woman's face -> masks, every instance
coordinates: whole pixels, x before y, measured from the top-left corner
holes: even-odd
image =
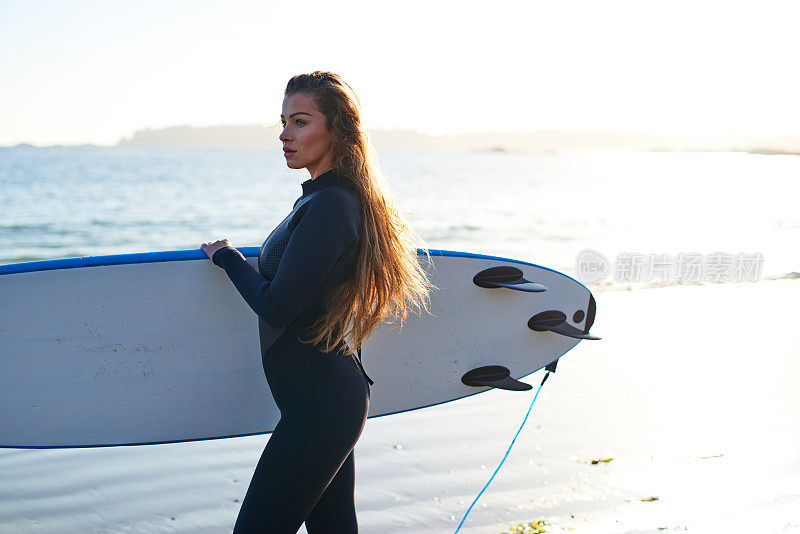
[[[332,137],[326,125],[326,118],[317,108],[312,97],[301,92],[284,97],[281,118],[283,128],[280,137],[288,167],[294,169],[306,168],[313,179],[333,167],[333,154]]]

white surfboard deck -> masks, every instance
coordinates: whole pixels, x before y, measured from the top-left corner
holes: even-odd
[[[84,447],[162,443],[268,433],[273,430],[281,416],[272,398],[262,368],[257,319],[225,274],[198,250],[53,260],[0,266],[0,447],[41,448]],[[582,330],[589,314],[594,318],[594,302],[588,289],[572,278],[547,268],[510,259],[451,251],[429,250],[434,265],[427,272],[438,289],[431,293],[431,315],[410,315],[402,329],[383,324],[363,346],[363,365],[375,384],[371,389],[370,418],[436,405],[489,389],[464,385],[460,378],[468,371],[488,364],[508,367],[513,378],[524,377],[562,356],[581,340],[549,332],[536,332],[527,327],[528,318],[544,310],[562,310],[570,324]],[[545,293],[531,293],[502,288],[480,288],[472,282],[475,274],[487,268],[509,264],[522,270],[526,279],[547,286]],[[255,264],[258,247],[240,248],[251,263]],[[583,310],[583,321],[573,323],[573,313]]]

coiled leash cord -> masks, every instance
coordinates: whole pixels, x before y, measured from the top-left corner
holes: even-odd
[[[467,510],[454,533],[457,534],[464,523],[469,513],[495,477],[509,454],[517,438],[524,426],[526,422],[539,393],[550,374],[550,372],[555,370],[555,366],[552,365],[547,367],[547,372],[544,377],[538,388],[523,420],[521,424],[502,459],[492,475],[483,488],[478,494]]]

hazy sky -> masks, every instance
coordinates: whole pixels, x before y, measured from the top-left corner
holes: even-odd
[[[83,143],[112,144],[139,129],[187,124],[195,126],[276,122],[284,86],[291,75],[316,69],[337,71],[355,88],[361,99],[369,128],[409,127],[433,134],[478,129],[507,130],[569,129],[702,135],[732,133],[800,136],[800,76],[798,72],[800,2],[736,1],[520,1],[319,1],[118,1],[0,0],[0,145],[28,142],[39,145]]]

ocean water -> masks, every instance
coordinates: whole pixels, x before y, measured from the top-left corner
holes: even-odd
[[[800,271],[800,209],[800,157],[726,153],[602,151],[535,153],[388,151],[379,152],[380,164],[412,226],[421,234],[429,248],[492,254],[529,261],[577,276],[576,262],[581,250],[592,249],[605,257],[613,270],[619,255],[668,255],[671,262],[679,254],[761,254],[759,277]],[[274,150],[240,149],[49,147],[0,148],[0,264],[81,256],[200,248],[200,243],[228,237],[235,246],[258,246],[290,210],[308,173],[286,169],[282,154]],[[604,281],[606,285],[624,285],[624,280],[615,283],[612,271]]]

